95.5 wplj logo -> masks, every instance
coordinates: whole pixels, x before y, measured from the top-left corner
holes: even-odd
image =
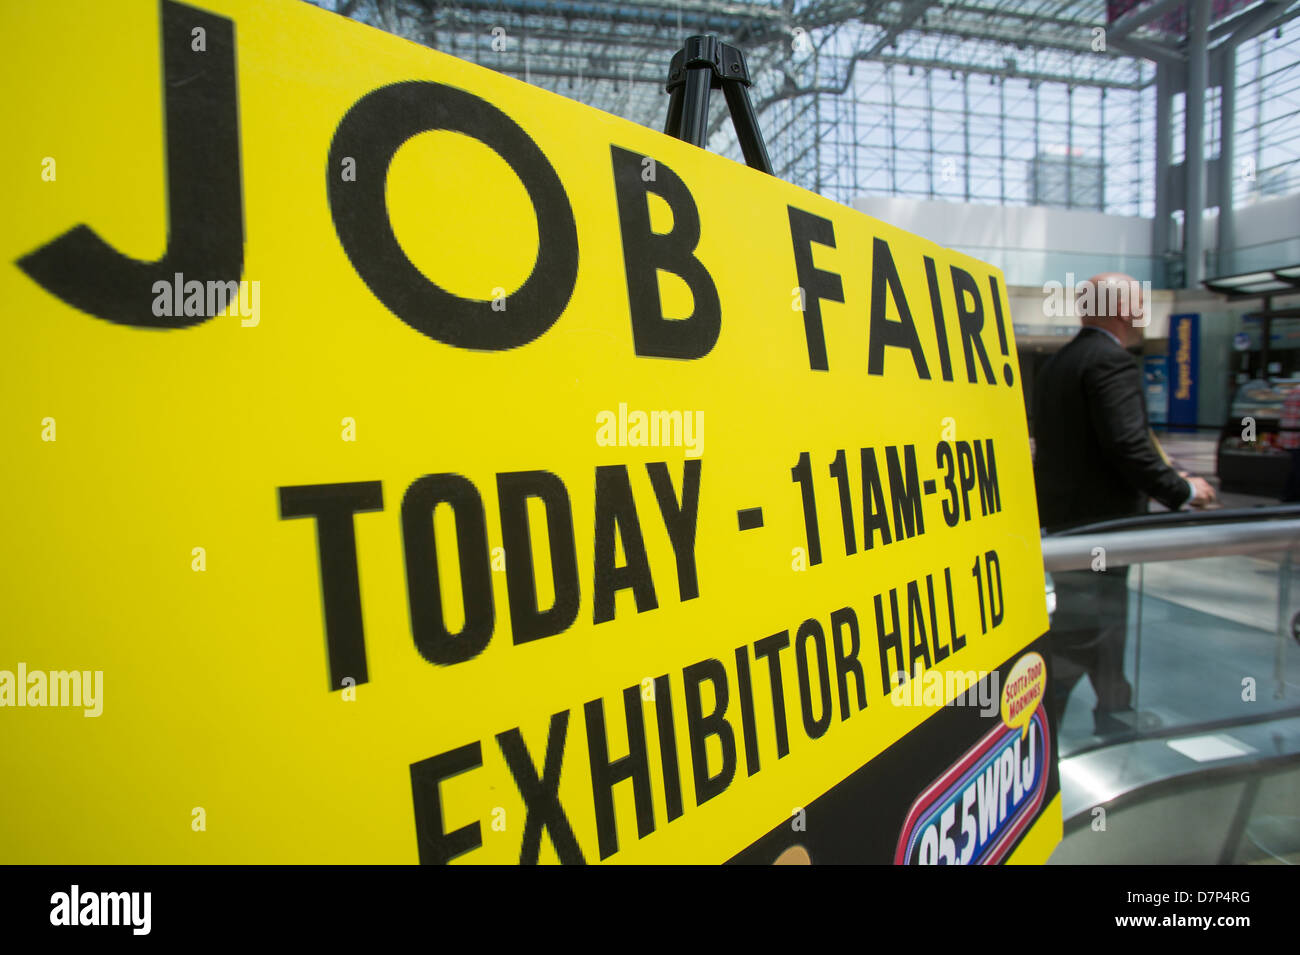
[[[817,864],[888,863],[908,865],[996,864],[1015,861],[1022,847],[1021,860],[1039,862],[1059,839],[1059,816],[1049,810],[1060,789],[1046,696],[1048,685],[1047,640],[1042,637],[982,678],[979,687],[940,706],[921,725],[804,808],[797,824],[785,821],[729,861],[735,863],[760,864],[802,862]],[[977,699],[998,701],[998,707],[971,705]]]
[[[897,864],[997,864],[1034,821],[1045,800],[1052,749],[1045,708],[1046,664],[1037,652],[1021,656],[1013,665],[1001,693],[1000,725],[994,726],[952,766],[940,776],[914,801],[900,836],[894,860]]]

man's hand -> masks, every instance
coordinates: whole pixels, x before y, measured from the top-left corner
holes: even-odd
[[[1204,478],[1194,477],[1187,477],[1195,492],[1189,505],[1193,507],[1204,507],[1215,502],[1217,498],[1215,490]]]

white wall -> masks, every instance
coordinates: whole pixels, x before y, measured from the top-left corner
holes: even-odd
[[[1236,247],[1230,271],[1239,272],[1272,267],[1300,264],[1300,194],[1256,203],[1235,209]]]
[[[854,201],[854,207],[870,216],[986,261],[1002,269],[1009,284],[1038,285],[1051,278],[1063,282],[1069,270],[1079,279],[1103,271],[1122,271],[1144,280],[1153,278],[1152,219],[1036,206],[995,206],[888,197],[862,197]],[[1236,209],[1236,253],[1223,267],[1210,269],[1215,275],[1300,263],[1300,194],[1246,205]],[[1205,247],[1213,249],[1217,241],[1217,210],[1205,216]]]
[[[995,206],[885,197],[864,197],[854,201],[854,207],[877,219],[971,255],[1002,269],[1009,284],[1041,286],[1049,277],[1064,282],[1068,271],[1081,279],[1103,271],[1123,271],[1143,281],[1153,278],[1154,262],[1151,256],[1151,220],[1037,206]]]
[[[1103,271],[1125,271],[1141,281],[1153,277],[1151,219],[1035,206],[993,206],[891,197],[861,197],[853,203],[855,208],[874,218],[974,256],[1004,270],[1014,323],[1036,336],[1061,337],[1078,324],[1076,317],[1047,315],[1042,283],[1051,280],[1065,284],[1071,272],[1076,282]],[[1237,254],[1233,272],[1300,263],[1300,197],[1296,195],[1240,207],[1236,212]],[[1200,291],[1154,289],[1148,304],[1148,338],[1166,337],[1169,315],[1193,311],[1204,313],[1242,311],[1250,306],[1228,309],[1222,299]],[[1217,232],[1217,214],[1206,217],[1206,243],[1212,248]]]
[[[1255,203],[1236,209],[1236,229],[1238,246],[1248,246],[1300,238],[1300,194]],[[1289,262],[1279,262],[1278,265],[1296,264]]]
[[[1043,285],[1048,278],[1067,285],[1071,274],[1076,282],[1105,270],[1126,271],[1140,279],[1150,278],[1151,222],[1147,219],[1044,207],[994,206],[896,198],[868,197],[855,200],[854,207],[875,218],[1000,267],[1006,275],[1013,323],[1021,327],[1020,333],[1038,336],[1061,338],[1071,336],[1080,323],[1074,315],[1049,315]],[[1154,290],[1150,300],[1148,336],[1163,337],[1173,305],[1173,294]],[[1149,266],[1147,271],[1124,267],[1136,259]]]
[[[1108,215],[1103,213],[1032,206],[983,205],[886,197],[864,197],[854,201],[854,207],[871,216],[949,247],[976,247],[992,249],[1028,249],[1091,254],[1147,255],[1151,253],[1151,221],[1145,218]]]

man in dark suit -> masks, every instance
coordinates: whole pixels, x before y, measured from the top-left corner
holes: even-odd
[[[1077,291],[1083,329],[1045,364],[1040,374],[1035,403],[1036,454],[1034,467],[1040,523],[1048,533],[1068,527],[1145,513],[1150,497],[1171,509],[1208,504],[1215,497],[1212,487],[1200,477],[1186,477],[1171,466],[1158,448],[1149,429],[1141,371],[1126,348],[1140,343],[1145,323],[1140,283],[1125,274],[1103,273],[1081,284]],[[1098,734],[1129,728],[1132,722],[1131,689],[1123,671],[1127,624],[1127,567],[1105,568],[1104,557],[1091,570],[1054,573],[1057,607],[1051,629],[1053,706],[1058,727],[1070,692],[1086,672],[1099,698],[1093,721]]]

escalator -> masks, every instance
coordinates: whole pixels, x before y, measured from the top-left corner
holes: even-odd
[[[1300,861],[1300,647],[1295,646],[1300,598],[1291,585],[1300,538],[1300,506],[1284,506],[1228,511],[1148,515],[1087,526],[1043,538],[1044,561],[1049,574],[1072,571],[1128,566],[1128,621],[1124,674],[1133,688],[1132,711],[1117,729],[1099,735],[1091,717],[1097,698],[1086,677],[1072,691],[1058,733],[1064,839],[1051,858],[1053,864],[1289,864]]]

